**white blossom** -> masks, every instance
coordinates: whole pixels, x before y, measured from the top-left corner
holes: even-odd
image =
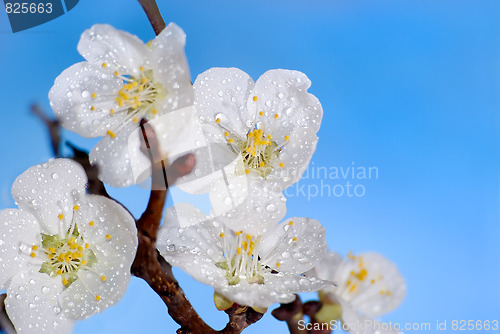
[[[336,284],[320,291],[320,297],[325,304],[341,304],[341,317],[344,328],[350,328],[350,332],[356,334],[369,334],[398,333],[397,328],[392,328],[387,324],[372,320],[391,311],[400,305],[406,293],[406,283],[394,264],[378,253],[368,252],[355,256],[350,253],[344,261],[337,253],[328,253],[310,273],[322,279],[329,280]]]
[[[185,34],[177,25],[170,23],[151,43],[145,44],[137,37],[104,24],[97,24],[82,34],[77,50],[87,61],[78,63],[65,70],[56,80],[49,94],[52,108],[64,127],[85,137],[104,137],[90,153],[91,160],[100,166],[100,177],[104,182],[117,187],[129,186],[135,182],[130,162],[141,158],[142,153],[137,145],[129,150],[127,143],[132,132],[138,128],[140,119],[150,120],[170,112],[193,105],[193,94],[188,65],[184,54]],[[186,121],[183,117],[176,117],[176,123],[170,131],[178,131],[174,136],[180,136]]]
[[[303,291],[314,291],[327,286],[329,282],[323,281],[314,277],[301,275],[316,265],[326,252],[325,231],[318,221],[306,218],[290,218],[262,235],[252,235],[239,231],[234,231],[216,219],[209,219],[201,212],[189,204],[181,204],[168,209],[164,224],[159,230],[157,244],[158,249],[169,263],[182,269],[199,281],[213,287],[215,291],[229,300],[244,305],[260,308],[265,308],[276,302],[287,303],[294,300],[294,294]],[[181,219],[185,221],[193,221],[193,225],[180,227],[179,223]]]
[[[212,68],[199,75],[194,83],[195,103],[207,137],[207,142],[223,144],[229,155],[241,155],[242,163],[235,167],[234,175],[255,175],[263,179],[276,191],[280,191],[299,180],[306,168],[318,142],[316,134],[320,126],[323,111],[318,99],[307,91],[311,82],[302,72],[278,69],[267,71],[255,82],[244,72],[235,68]]]
[[[0,289],[7,289],[6,310],[18,334],[59,333],[71,333],[75,320],[84,319],[116,303],[125,293],[130,277],[130,269],[137,247],[137,238],[134,218],[120,205],[105,197],[85,194],[86,175],[81,166],[69,159],[58,159],[29,169],[17,178],[12,188],[12,194],[20,209],[7,209],[0,212]]]

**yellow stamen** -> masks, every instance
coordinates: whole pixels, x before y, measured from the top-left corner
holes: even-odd
[[[277,262],[276,265],[276,267],[280,267],[281,263],[279,262]]]
[[[104,237],[108,240],[112,239],[111,238],[111,235],[108,234]]]
[[[279,117],[278,113],[277,115],[276,113],[274,116],[275,119],[278,119]]]
[[[285,141],[288,141],[290,137],[287,135],[284,137]]]
[[[90,221],[89,224],[89,226],[94,226],[94,221]]]
[[[297,237],[293,237],[295,238],[291,239],[295,242],[298,240]]]
[[[246,169],[245,168],[245,173],[248,174],[250,173],[250,170]]]
[[[279,166],[282,168],[284,168],[284,163],[282,162],[280,162]]]
[[[94,105],[93,107],[92,105],[90,109],[92,110],[90,111],[92,111],[96,110],[95,109]]]
[[[222,239],[225,235],[224,233],[220,233],[219,235]]]
[[[62,213],[58,215],[59,220],[61,220],[65,217],[64,216]]]
[[[226,131],[224,134],[225,137],[228,137],[229,136],[229,132]]]
[[[97,95],[94,91],[91,95],[92,99],[94,99],[98,96]]]
[[[95,301],[100,301],[101,300],[101,296],[100,295],[96,295],[95,299],[97,300]]]
[[[291,226],[294,224],[293,221],[291,221],[287,224]]]
[[[239,231],[234,233],[238,236],[242,234],[244,232],[241,231]]]
[[[220,118],[217,118],[216,121],[217,125],[218,124],[221,122]]]
[[[116,134],[110,130],[107,131],[107,136],[108,134],[111,138],[115,138],[116,136]]]
[[[261,110],[259,113],[260,116],[263,116],[264,114],[263,110],[262,112]]]
[[[74,211],[78,211],[79,209],[79,205],[76,205],[73,207]]]
[[[88,263],[86,262],[88,261],[85,260],[81,261],[82,266],[83,265],[86,265]]]
[[[146,69],[142,66],[141,65],[139,69],[141,70],[139,71],[143,71]]]
[[[237,254],[240,255],[242,251],[241,247],[238,247],[237,250]]]
[[[37,245],[33,245],[32,248],[33,251],[35,251],[39,248],[38,247]]]
[[[234,140],[231,138],[229,138],[228,141],[228,143],[232,143]]]
[[[36,257],[36,253],[33,252],[29,255],[33,258]]]
[[[105,279],[107,279],[105,275],[103,275],[99,278],[101,278],[101,282],[102,280],[103,282],[107,280]]]
[[[67,279],[65,278],[63,278],[62,282],[65,286],[66,285],[69,283]]]
[[[62,270],[60,269],[58,269],[56,273],[58,275],[62,275]]]
[[[110,109],[110,115],[114,115],[115,112],[114,109]]]
[[[257,96],[253,96],[253,101],[257,101],[258,99],[258,97]]]

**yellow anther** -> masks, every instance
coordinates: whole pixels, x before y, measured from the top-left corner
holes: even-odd
[[[115,76],[119,76],[119,72],[117,71],[115,71],[114,74]]]
[[[232,143],[234,140],[231,138],[229,138],[228,141],[228,143]]]
[[[349,290],[350,294],[351,293],[355,290],[356,286],[356,284],[354,283]]]
[[[94,224],[94,221],[90,221],[89,224],[89,226],[94,226],[95,222]]]
[[[274,116],[275,119],[278,119],[279,117],[278,113],[277,115],[276,113]]]
[[[387,296],[391,296],[391,291],[387,290],[386,293]]]
[[[242,244],[243,249],[245,249],[246,250],[248,246],[248,245],[247,241],[243,241]]]
[[[79,205],[76,205],[73,207],[74,211],[78,211],[79,209]]]
[[[259,166],[262,167],[266,166],[265,165],[265,163],[264,162],[260,162]]]
[[[283,162],[280,162],[279,166],[282,168],[284,168],[284,166],[285,166]]]
[[[75,237],[71,237],[71,238],[69,242],[70,244],[75,243],[76,240]]]
[[[115,138],[116,136],[116,134],[110,130],[107,131],[107,136],[108,134],[111,138]]]
[[[145,78],[144,77],[141,81],[142,84],[146,84],[148,80]]]
[[[111,235],[108,234],[105,236],[106,240],[110,240],[111,239]]]
[[[350,271],[350,275],[354,276],[355,275],[354,271]]]
[[[258,99],[258,97],[257,96],[253,96],[253,101],[257,101]]]
[[[99,278],[101,278],[101,282],[102,280],[103,282],[107,280],[105,279],[107,279],[105,275],[103,275]]]
[[[260,111],[259,114],[260,116],[264,116],[264,112],[262,111]]]
[[[115,112],[114,109],[110,109],[110,115],[114,115]]]
[[[91,95],[92,99],[94,99],[98,96],[97,95],[94,91]]]
[[[217,125],[218,124],[221,122],[220,118],[217,118],[216,121]]]
[[[65,257],[65,261],[69,263],[71,261],[71,257],[67,255]]]
[[[50,248],[48,249],[50,253],[55,254],[56,253],[56,249],[54,248]]]
[[[237,249],[237,253],[239,256],[242,252],[242,251],[241,247],[238,247]]]
[[[38,250],[38,246],[37,245],[33,245],[32,248],[33,252],[34,251]]]
[[[250,170],[249,169],[245,169],[245,174],[249,174],[250,172]]]
[[[155,116],[157,113],[158,113],[156,109],[153,109],[152,112]]]
[[[222,239],[225,235],[224,233],[220,233],[219,235]]]
[[[107,67],[107,63],[102,63],[102,67],[105,68]]]
[[[299,239],[297,237],[293,237],[292,241],[293,240],[295,242]]]
[[[272,135],[270,134],[269,134],[265,137],[270,140],[272,139]]]
[[[292,226],[294,224],[293,221],[289,221],[288,225]]]
[[[86,262],[88,261],[85,260],[81,261],[82,266],[83,265],[86,265],[88,263]]]
[[[97,300],[95,301],[100,301],[101,300],[101,296],[100,295],[96,295],[95,299]]]
[[[251,240],[252,239],[251,235],[248,234],[244,237],[248,240]]]
[[[90,110],[93,111],[95,110],[95,107],[93,106],[91,106]]]
[[[285,141],[287,141],[291,138],[287,135],[284,137]]]
[[[384,295],[384,291],[382,290],[379,291],[380,295]]]
[[[138,121],[138,118],[134,117],[133,120],[134,123],[138,123],[139,119]]]
[[[242,234],[244,232],[242,231],[238,231],[234,233],[238,236]]]
[[[78,248],[77,248],[79,252],[82,252],[83,251],[83,247],[82,246],[78,246]]]
[[[280,261],[279,263],[278,261],[276,264],[276,267],[280,267],[281,265]]]
[[[85,249],[88,249],[89,248],[89,244],[87,242],[85,245]]]
[[[371,284],[374,284],[375,283],[375,279],[372,279],[371,282]]]
[[[141,70],[139,71],[143,71],[146,69],[142,66],[141,65],[139,69]]]
[[[225,137],[228,137],[229,136],[229,132],[226,131],[224,134]]]
[[[65,217],[64,216],[62,213],[58,215],[59,220],[61,220]]]
[[[34,252],[33,252],[29,255],[33,258],[36,257],[36,253]]]
[[[69,283],[67,279],[65,278],[63,278],[62,281],[63,284],[66,285]]]
[[[62,270],[60,269],[58,269],[56,273],[58,275],[62,275]]]

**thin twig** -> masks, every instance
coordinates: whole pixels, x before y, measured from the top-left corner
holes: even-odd
[[[166,25],[161,15],[156,2],[155,0],[138,0],[146,14],[153,28],[156,35],[159,35]]]
[[[56,119],[50,119],[42,110],[37,104],[33,104],[31,107],[31,112],[44,122],[49,132],[49,136],[51,141],[51,146],[55,157],[60,157],[60,144],[61,140],[60,133],[60,122]]]

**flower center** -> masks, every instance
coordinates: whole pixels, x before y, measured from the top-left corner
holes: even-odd
[[[262,119],[269,118],[273,120],[279,120],[280,114],[268,115],[262,110],[257,113],[257,119],[254,123],[250,131],[246,134],[246,138],[233,132],[225,126],[227,117],[223,114],[216,115],[216,122],[224,131],[224,135],[228,144],[235,144],[239,150],[232,150],[241,155],[244,163],[244,172],[247,174],[254,172],[265,179],[275,168],[285,168],[284,162],[278,162],[280,153],[291,137],[287,135],[281,140],[274,141],[270,129],[261,129]],[[258,111],[258,98],[254,95],[253,100]]]
[[[224,239],[224,260],[215,264],[226,271],[226,279],[231,286],[239,283],[241,279],[245,279],[251,284],[255,283],[260,284],[264,284],[264,278],[261,274],[267,269],[259,263],[258,250],[261,237],[254,237],[248,234],[244,235],[241,231],[236,233],[236,238],[230,243],[223,232],[219,236]]]
[[[381,295],[391,296],[392,292],[388,289],[387,289],[383,283],[383,276],[377,273],[368,271],[366,264],[361,256],[355,256],[350,251],[346,258],[354,262],[356,268],[350,271],[348,279],[339,288],[340,293],[346,300],[350,300],[355,295],[364,294],[366,295],[378,292]]]
[[[157,101],[164,99],[168,94],[167,90],[159,83],[154,80],[154,75],[152,70],[148,70],[141,66],[138,75],[123,75],[116,71],[114,72],[114,76],[122,80],[124,84],[118,92],[111,95],[105,94],[102,97],[94,92],[90,95],[94,101],[90,111],[106,109],[103,104],[107,101],[114,98],[115,104],[114,108],[108,110],[112,116],[124,112],[127,116],[124,120],[122,126],[126,124],[131,120],[137,124],[143,118],[152,119],[158,112],[155,106]],[[120,128],[107,131],[108,135],[113,138],[115,137]],[[108,67],[107,63],[103,63],[102,66],[104,68]]]
[[[52,235],[42,234],[42,252],[48,257],[47,261],[43,262],[40,271],[52,277],[61,276],[63,285],[68,288],[78,278],[77,273],[81,268],[90,268],[98,261],[93,251],[89,248],[89,244],[84,241],[81,235],[78,231],[77,225],[73,224],[63,239],[58,235]]]

